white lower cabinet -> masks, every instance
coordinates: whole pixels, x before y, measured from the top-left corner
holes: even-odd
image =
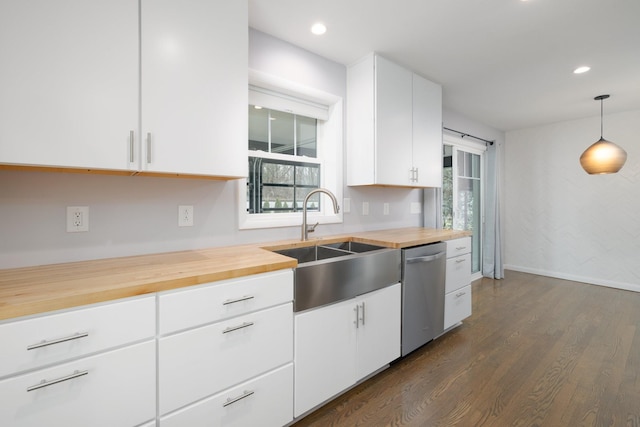
[[[300,313],[295,316],[295,351],[294,416],[298,417],[318,405],[343,391],[400,356],[401,318],[401,288],[399,283],[346,301]]]
[[[158,401],[159,425],[163,427],[224,426],[249,426],[280,427],[293,421],[293,270],[289,269],[206,284],[192,288],[159,293],[158,380]]]
[[[291,361],[293,357],[293,315],[292,302],[284,305],[234,318],[164,338],[159,339],[159,406],[160,414],[164,414],[208,396],[233,385]]]
[[[465,237],[447,241],[446,280],[446,284],[444,324],[444,330],[449,329],[471,315],[472,311],[472,292],[470,284],[471,280],[471,237]]]
[[[465,254],[446,259],[446,293],[451,292],[469,284],[471,280],[471,253]]]
[[[7,375],[16,374],[123,345],[155,337],[155,296],[146,297],[128,299],[111,303],[95,305],[12,321],[0,324],[0,337],[4,337],[0,354],[0,378]]]
[[[155,381],[156,373],[155,358],[156,348],[154,340],[79,359],[52,367],[35,371],[0,381],[0,426],[23,427],[62,426],[69,427],[91,426],[96,427],[133,426],[139,425],[155,417]]]
[[[445,299],[445,307],[444,328],[447,329],[471,315],[472,310],[471,287],[470,285],[446,294]]]
[[[173,413],[160,419],[160,427],[208,427],[223,426],[227,427],[282,426],[290,422],[292,418],[293,406],[293,364],[289,364],[265,374]]]

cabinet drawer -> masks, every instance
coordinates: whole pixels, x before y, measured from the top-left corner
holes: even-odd
[[[0,425],[16,427],[59,426],[88,426],[97,427],[134,426],[153,419],[155,415],[155,342],[150,341],[85,358],[0,381]],[[53,382],[49,385],[29,391],[33,386],[40,385],[42,381]],[[55,381],[76,374],[87,374],[57,382]]]
[[[471,285],[468,286],[445,295],[445,311],[444,328],[446,329],[452,326],[470,316],[472,312],[472,300]]]
[[[456,239],[446,241],[447,247],[447,258],[449,258],[464,254],[471,253],[471,236],[467,237]]]
[[[467,254],[451,258],[446,259],[446,276],[445,281],[446,293],[459,289],[470,284],[471,278],[471,254]]]
[[[277,427],[288,424],[293,419],[293,364],[285,366],[218,394],[160,419],[160,427],[178,427],[253,426]]]
[[[275,307],[163,338],[159,342],[159,402],[161,415],[174,410],[272,369],[285,364],[293,360],[293,310],[292,303]]]
[[[0,336],[4,338],[0,355],[0,377],[19,372],[40,367],[103,350],[155,336],[155,297],[150,296],[73,310],[0,324]]]
[[[244,278],[217,282],[186,290],[165,292],[160,294],[159,304],[160,334],[165,334],[188,328],[194,327],[268,307],[288,302],[293,300],[293,269],[251,276]]]

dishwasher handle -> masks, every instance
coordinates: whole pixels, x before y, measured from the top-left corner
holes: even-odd
[[[424,256],[419,257],[409,258],[405,261],[407,264],[423,262],[429,262],[440,258],[445,255],[446,252],[441,252],[434,255]]]

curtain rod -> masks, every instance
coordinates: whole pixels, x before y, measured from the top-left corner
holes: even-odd
[[[494,140],[489,140],[478,137],[470,134],[445,127],[442,129],[460,134],[462,138],[467,137],[467,136],[484,142],[487,144],[492,145],[494,144]]]

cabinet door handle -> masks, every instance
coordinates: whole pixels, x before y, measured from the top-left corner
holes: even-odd
[[[462,259],[458,259],[454,262],[458,263],[462,263],[465,262],[465,259],[463,258]]]
[[[226,407],[237,402],[254,394],[254,391],[245,390],[242,395],[238,396],[234,398],[227,398],[227,401],[221,406]]]
[[[147,163],[150,164],[152,159],[151,154],[151,133],[149,132],[148,131],[146,139],[147,151]]]
[[[70,336],[69,336],[51,340],[48,341],[44,340],[39,343],[27,346],[27,350],[32,350],[55,344],[87,337],[90,334],[87,332],[79,332],[75,334]]]
[[[363,300],[362,305],[362,315],[361,319],[363,327],[365,324],[365,303]]]
[[[253,323],[255,322],[244,322],[240,325],[235,326],[231,327],[226,327],[228,328],[224,329],[222,333],[225,334],[231,332],[249,327],[255,324]]]
[[[134,162],[134,132],[132,129],[129,134],[129,152],[130,158],[129,162],[132,163]]]
[[[47,387],[56,384],[86,375],[88,375],[88,370],[81,371],[76,370],[72,374],[62,377],[48,381],[43,379],[41,383],[31,386],[26,389],[27,393],[38,389]]]
[[[457,247],[455,248],[458,252],[459,251],[466,249],[466,247],[464,246],[460,246],[462,247]]]
[[[417,182],[419,181],[419,168],[416,167],[415,170],[415,177],[414,181]]]
[[[249,300],[254,298],[254,296],[248,295],[235,299],[230,299],[223,302],[223,305],[228,305],[240,302]]]
[[[419,173],[418,168],[414,167],[409,170],[410,174],[409,178],[411,182],[417,182],[419,177]]]
[[[360,328],[359,327],[359,321],[360,317],[359,315],[360,305],[356,305],[356,306],[354,309],[354,310],[356,313],[356,317],[355,321],[356,329]]]
[[[459,297],[460,297],[467,294],[465,293],[467,292],[462,292],[458,293],[454,296]]]

